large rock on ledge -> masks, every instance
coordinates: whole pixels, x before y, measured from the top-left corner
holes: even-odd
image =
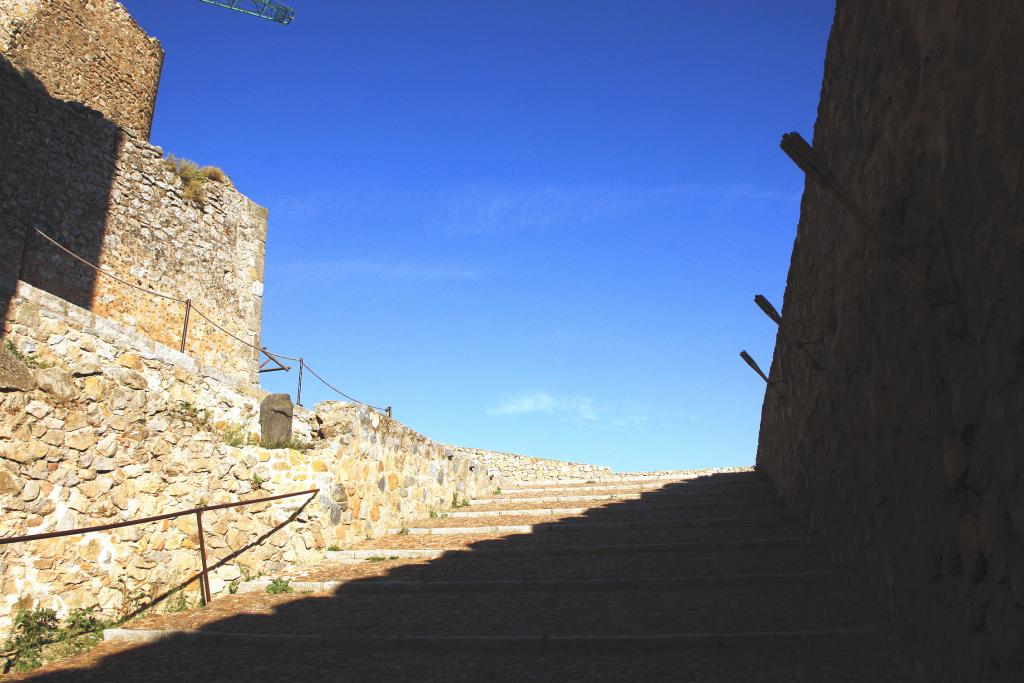
[[[288,394],[279,393],[277,394],[269,394],[261,401],[260,409],[261,442],[265,445],[282,445],[291,441],[292,431],[293,405]]]

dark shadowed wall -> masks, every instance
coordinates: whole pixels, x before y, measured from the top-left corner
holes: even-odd
[[[19,278],[97,315],[134,328],[151,339],[176,349],[181,344],[186,298],[193,301],[185,349],[201,362],[255,383],[260,339],[267,212],[238,192],[226,177],[207,182],[201,199],[189,194],[160,149],[147,143],[162,56],[158,43],[139,28],[120,4],[109,0],[0,0],[0,311],[6,332],[13,323],[33,320],[37,310],[13,311],[11,296]],[[32,232],[39,228],[89,262],[120,278],[101,276]],[[171,298],[160,298],[135,288],[155,289]]]
[[[3,292],[2,312],[7,311],[10,294],[19,278],[43,288],[79,306],[90,308],[96,278],[94,270],[73,261],[48,259],[41,250],[42,244],[32,239],[31,227],[46,230],[93,264],[98,262],[105,229],[112,185],[123,137],[122,130],[98,113],[83,106],[53,99],[33,73],[19,70],[0,53],[0,255],[0,288]]]
[[[157,40],[145,34],[121,4],[113,0],[0,0],[0,52],[16,65],[35,74],[52,96],[61,100],[79,102],[101,113],[119,126],[148,139],[151,127],[163,60],[163,52]]]
[[[939,307],[902,278],[890,260],[831,195],[808,180],[789,273],[780,333],[763,410],[757,463],[883,611],[921,673],[936,681],[1024,681],[1024,172],[1024,5],[1014,0],[971,2],[952,0],[840,0],[830,38],[813,146],[866,212],[878,220],[887,238],[904,247],[903,256],[933,289],[952,294],[957,303]],[[948,239],[949,268],[941,246],[943,233]]]

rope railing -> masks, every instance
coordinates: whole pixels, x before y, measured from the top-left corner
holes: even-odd
[[[174,301],[180,303],[185,303],[185,300],[139,286],[121,278],[76,254],[64,246],[42,231],[37,228],[32,228],[32,232],[38,234],[60,250],[76,260],[98,272],[107,276],[114,280],[140,291],[168,300]]]
[[[362,404],[381,412],[386,412],[390,417],[392,412],[391,407],[381,408],[358,400],[352,397],[333,386],[322,377],[302,359],[299,359],[301,369],[303,367],[307,370],[323,384],[348,400],[353,402]]]
[[[170,301],[185,305],[184,323],[182,330],[179,350],[185,354],[188,334],[190,317],[193,313],[233,340],[264,355],[278,367],[266,369],[261,366],[259,372],[268,372],[281,370],[288,371],[292,368],[281,363],[280,359],[289,360],[299,363],[299,375],[295,402],[301,405],[302,378],[303,370],[307,370],[325,386],[349,401],[392,416],[392,407],[382,408],[355,398],[330,383],[306,363],[303,357],[293,357],[270,351],[266,348],[245,340],[225,328],[194,305],[191,298],[182,298],[160,292],[131,282],[89,261],[61,244],[48,234],[37,228],[31,228],[29,234],[37,234],[62,252],[98,273],[136,290]],[[26,238],[19,276],[19,280],[24,280],[29,241]]]

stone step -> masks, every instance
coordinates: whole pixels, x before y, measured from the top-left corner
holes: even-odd
[[[498,510],[454,510],[443,513],[450,518],[468,519],[475,518],[489,518],[506,516],[563,516],[584,514],[593,509],[586,507],[576,507],[572,508],[541,508]]]
[[[826,556],[808,544],[805,538],[800,543],[694,544],[656,544],[627,546],[553,547],[540,552],[535,548],[486,551],[457,551],[437,549],[420,549],[415,556],[402,557],[397,550],[360,551],[364,560],[345,555],[342,562],[328,560],[317,566],[286,577],[295,580],[347,580],[367,577],[371,571],[396,579],[423,581],[465,579],[483,580],[500,579],[535,580],[612,578],[634,576],[685,576],[788,573],[831,570],[831,565]],[[364,568],[357,574],[353,574],[352,563],[359,563]]]
[[[615,578],[553,579],[425,580],[373,579],[309,581],[303,580],[290,581],[291,590],[300,593],[416,593],[525,592],[541,591],[580,592],[623,590],[674,590],[722,585],[769,585],[785,583],[804,583],[835,579],[836,573],[833,569],[813,572],[790,572],[751,574],[729,574],[686,576],[666,576]],[[265,593],[271,581],[268,577],[239,584],[238,593]]]
[[[326,551],[325,560],[329,562],[338,562],[361,561],[384,557],[392,557],[406,559],[435,559],[450,551],[446,549],[387,548],[386,549],[350,550]]]
[[[833,629],[810,632],[714,633],[664,634],[659,637],[599,637],[547,638],[541,636],[457,638],[409,637],[354,639],[282,634],[257,639],[212,629],[207,631],[137,632],[129,635],[134,642],[151,645],[137,648],[131,642],[110,640],[103,645],[107,654],[94,677],[81,670],[49,673],[45,680],[59,682],[140,680],[142,672],[172,672],[176,680],[227,683],[286,680],[312,682],[386,680],[390,683],[420,683],[424,681],[484,681],[500,683],[583,681],[604,682],[637,681],[681,681],[725,683],[816,683],[839,681],[894,683],[912,680],[900,670],[887,646],[864,629]],[[211,656],[197,656],[197,648],[206,643],[213,646],[202,650]],[[149,674],[145,677],[154,681],[172,677]]]
[[[760,538],[765,539],[805,535],[805,530],[794,521],[770,524],[631,529],[627,535],[618,528],[582,527],[571,534],[545,533],[526,535],[519,533],[512,535],[502,532],[439,535],[413,535],[391,534],[354,544],[351,549],[372,550],[387,548],[433,548],[452,549],[470,546],[476,549],[490,549],[502,547],[531,547],[548,548],[569,545],[627,545],[643,543],[730,541]]]
[[[783,504],[778,500],[768,500],[756,503],[723,501],[703,503],[655,504],[640,502],[631,505],[619,504],[607,506],[518,508],[471,510],[454,510],[441,513],[448,519],[465,519],[528,516],[546,516],[561,517],[587,514],[591,519],[616,517],[623,518],[640,518],[681,516],[692,512],[713,510],[734,509],[745,511],[758,510],[768,511]]]
[[[509,497],[505,496],[474,498],[469,500],[470,506],[485,505],[492,505],[526,503],[551,503],[586,502],[608,500],[636,500],[641,499],[641,493],[620,493],[607,495],[593,494],[586,495],[540,496]]]
[[[444,519],[430,520],[435,526],[388,529],[389,534],[404,534],[416,536],[427,535],[489,534],[569,533],[602,530],[627,531],[641,529],[665,529],[731,526],[770,526],[794,523],[795,519],[790,515],[691,518],[683,518],[663,520],[655,519],[641,519],[597,522],[577,517],[534,524],[449,526]]]
[[[489,496],[480,496],[479,499],[502,497],[516,498],[542,496],[597,495],[638,494],[719,495],[732,495],[753,492],[776,493],[767,483],[753,483],[733,486],[723,485],[698,485],[690,483],[681,483],[660,485],[610,486],[600,484],[568,487],[532,487],[517,489],[501,489],[501,493],[496,493]]]
[[[666,490],[669,485],[663,483],[641,484],[632,485],[628,484],[610,484],[599,483],[585,485],[558,487],[527,487],[502,489],[502,494],[540,494],[551,495],[561,492],[568,494],[579,492],[607,492],[611,493],[650,492]]]
[[[521,635],[499,636],[480,635],[426,636],[413,635],[405,636],[345,636],[278,633],[252,633],[210,630],[169,630],[118,628],[104,629],[104,640],[138,643],[152,643],[174,639],[190,642],[233,644],[274,645],[357,650],[378,650],[393,651],[426,649],[437,651],[487,650],[492,651],[522,650],[537,651],[592,649],[654,650],[697,647],[790,647],[808,644],[821,645],[835,645],[878,644],[879,638],[877,630],[870,627],[777,631],[735,632],[700,632],[641,635]]]
[[[234,631],[248,633],[288,633],[319,636],[459,636],[470,635],[511,636],[541,632],[550,636],[593,635],[655,635],[669,633],[717,633],[862,628],[872,626],[871,615],[846,588],[840,577],[831,572],[773,582],[684,582],[668,585],[658,581],[656,590],[638,583],[613,590],[564,590],[568,583],[546,590],[534,590],[524,581],[521,589],[465,590],[454,600],[449,592],[422,588],[390,594],[388,588],[346,590],[338,595],[233,595],[216,599],[213,610],[193,609],[174,618],[189,627],[216,630],[219,622]],[[145,616],[131,628],[149,628]],[[163,615],[154,615],[148,621],[166,623]],[[469,584],[453,582],[449,586]]]
[[[592,513],[611,514],[651,514],[738,507],[762,507],[769,508],[783,505],[783,501],[776,497],[763,496],[742,500],[709,499],[696,502],[685,499],[661,499],[653,498],[628,500],[600,499],[593,502],[598,504],[588,506],[554,505],[526,503],[514,500],[507,503],[493,504],[485,501],[478,505],[470,505],[468,509],[456,509],[444,512],[449,517],[467,517],[512,516],[519,514],[537,514],[546,510],[547,514],[556,515]]]
[[[593,493],[561,495],[543,495],[525,494],[521,496],[484,496],[468,500],[471,506],[537,503],[563,503],[641,500],[654,503],[677,501],[703,501],[720,500],[724,498],[739,500],[763,498],[778,498],[775,493],[762,487],[752,488],[746,491],[733,489],[717,494],[712,493],[679,491],[668,489],[641,492]]]
[[[547,638],[543,636],[452,638],[402,637],[354,639],[280,634],[261,639],[212,629],[207,631],[162,631],[129,633],[132,642],[151,645],[137,648],[131,642],[110,640],[102,645],[108,652],[94,677],[81,670],[48,673],[46,680],[59,682],[140,680],[145,672],[173,673],[175,680],[227,683],[286,680],[312,682],[386,680],[390,683],[419,683],[423,681],[558,682],[683,681],[725,683],[817,683],[837,681],[905,682],[913,679],[900,670],[887,646],[865,629],[832,629],[809,632],[713,633],[662,634],[657,636]],[[167,680],[172,676],[147,673],[148,680]],[[210,656],[196,656],[198,646]]]
[[[611,545],[551,546],[504,546],[491,549],[471,551],[479,555],[512,556],[520,555],[537,556],[589,555],[596,554],[685,553],[725,550],[738,550],[787,547],[813,547],[813,543],[808,536],[786,536],[774,538],[743,539],[728,541],[705,541]],[[431,549],[385,548],[375,549],[357,549],[330,551],[325,552],[326,561],[364,560],[380,557],[390,557],[424,559],[436,559],[445,553],[463,551],[463,548],[453,549],[435,548]]]
[[[510,489],[525,487],[568,487],[576,485],[607,484],[662,483],[667,482],[713,480],[721,484],[750,479],[763,480],[763,476],[750,469],[739,471],[703,470],[671,472],[656,474],[625,474],[606,477],[596,477],[592,479],[557,479],[522,481],[518,481],[507,484]]]

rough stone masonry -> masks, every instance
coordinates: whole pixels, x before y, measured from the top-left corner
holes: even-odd
[[[147,142],[163,56],[160,45],[139,28],[120,4],[111,0],[0,0],[0,308],[7,308],[19,279],[110,319],[138,328],[154,339],[176,348],[180,345],[186,306],[177,300],[192,299],[193,307],[185,350],[200,360],[255,384],[258,359],[261,320],[267,212],[234,189],[230,180],[207,182],[205,201],[190,198],[160,149]],[[33,232],[40,229],[80,256],[120,279],[109,278],[72,258]],[[157,291],[176,300],[153,296],[129,285]],[[201,317],[207,315],[226,333]]]
[[[520,480],[589,480],[613,476],[608,469],[440,444],[367,407],[334,402],[321,403],[312,411],[298,409],[290,427],[303,449],[260,447],[259,405],[266,392],[115,323],[22,282],[16,297],[7,340],[37,368],[30,369],[9,354],[0,354],[0,536],[7,537],[127,520],[210,504],[318,488],[318,493],[303,507],[304,498],[208,513],[204,518],[215,595],[230,591],[231,581],[322,561],[326,549],[377,537],[414,520]],[[194,595],[199,564],[195,518],[190,516],[147,525],[0,547],[0,632],[6,629],[17,608],[49,606],[63,615],[72,608],[96,605],[109,616],[126,615],[180,589]]]
[[[885,609],[894,634],[906,644],[923,679],[936,681],[1020,681],[1024,679],[1024,320],[1024,58],[1024,4],[1010,0],[984,2],[840,0],[829,41],[813,147],[857,201],[934,290],[951,294],[956,303],[940,307],[910,285],[842,205],[810,180],[805,188],[771,377],[764,404],[757,461],[841,564],[850,568],[860,587]]]
[[[259,342],[266,212],[223,182],[210,182],[205,201],[190,200],[159,149],[146,142],[163,52],[113,0],[0,0],[0,286],[5,347],[0,359],[0,536],[9,537],[129,520],[211,504],[316,488],[314,496],[206,513],[205,524],[214,596],[229,590],[240,578],[322,560],[326,548],[362,541],[515,480],[592,479],[610,476],[608,469],[439,444],[367,407],[329,402],[290,415],[261,441],[258,407],[267,394],[256,385],[256,355],[232,337]],[[126,616],[181,591],[196,592],[199,561],[195,518],[189,516],[110,531],[0,546],[0,631],[20,607],[51,606],[63,617],[72,608],[96,606],[109,616]],[[33,234],[37,227],[119,279],[191,301],[231,335],[193,316],[184,353],[178,352],[183,310],[178,302],[157,298],[75,263]]]

